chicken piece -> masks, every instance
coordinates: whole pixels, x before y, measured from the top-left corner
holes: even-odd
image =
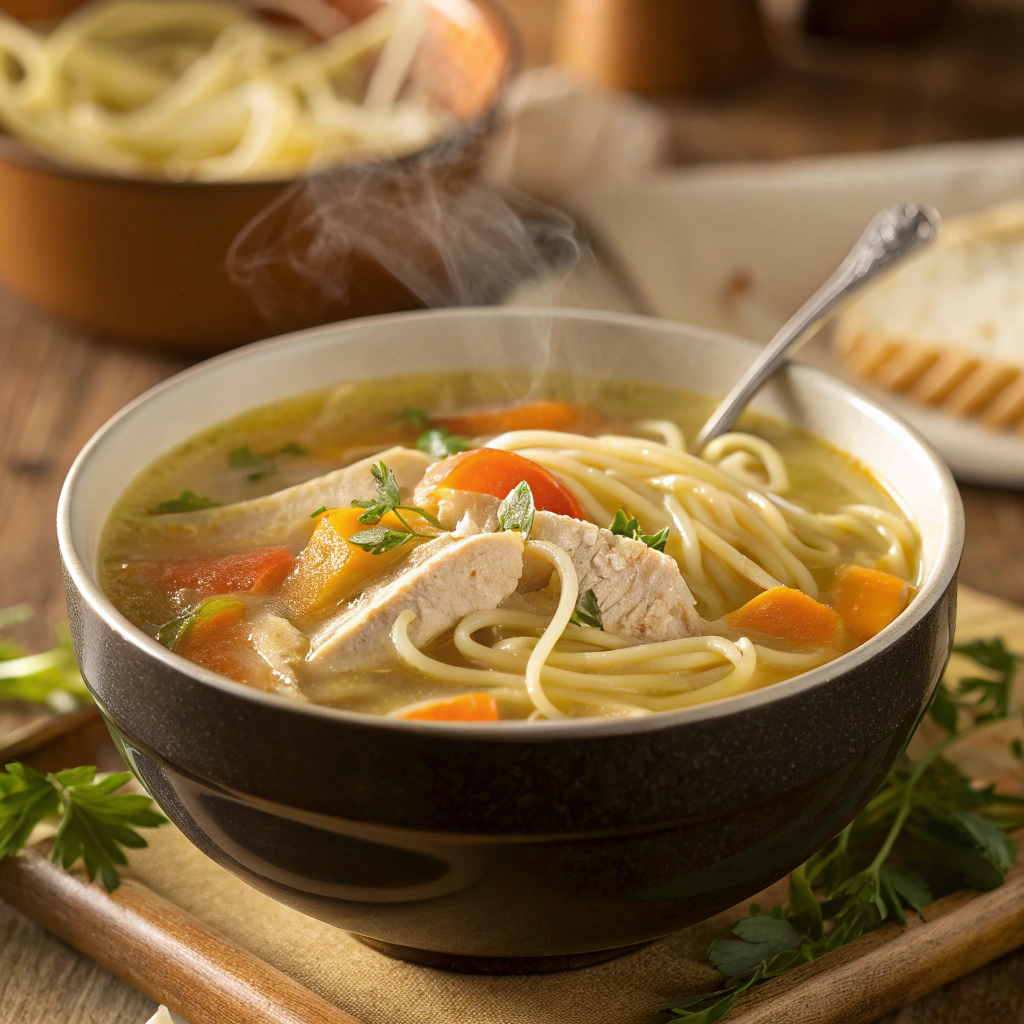
[[[448,534],[422,545],[416,552],[374,582],[318,636],[307,662],[311,667],[328,671],[348,671],[383,667],[398,658],[389,634],[400,612],[411,609],[417,614],[409,629],[409,637],[418,648],[431,641],[471,612],[495,608],[515,590],[522,572],[524,545],[518,532],[482,534],[458,540]]]
[[[481,533],[493,533],[498,531],[497,510],[501,503],[499,499],[490,495],[464,490],[447,491],[438,504],[437,517],[445,529],[454,531],[457,536],[469,536]]]
[[[304,661],[310,647],[308,638],[283,617],[264,612],[251,623],[248,638],[249,642],[268,667],[276,683],[272,688],[276,691],[301,699],[295,668]]]
[[[140,524],[143,536],[152,541],[176,541],[202,544],[205,548],[222,552],[281,545],[296,555],[309,540],[316,523],[310,516],[318,507],[345,508],[355,499],[368,499],[376,496],[376,483],[371,473],[371,466],[381,460],[393,471],[403,496],[410,494],[432,461],[425,453],[400,447],[395,447],[349,466],[302,483],[252,500],[191,512],[147,516]]]
[[[530,538],[557,545],[569,554],[577,573],[580,593],[593,590],[600,611],[603,628],[609,633],[655,642],[700,635],[706,632],[706,624],[696,611],[694,600],[675,560],[637,540],[616,535],[591,523],[547,512],[536,512]]]

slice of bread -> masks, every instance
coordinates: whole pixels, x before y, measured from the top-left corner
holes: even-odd
[[[857,297],[837,320],[833,343],[835,354],[849,369],[874,383],[960,416],[977,416],[990,427],[1014,429],[1024,434],[1024,202],[1014,202],[950,222],[938,241],[921,255]]]

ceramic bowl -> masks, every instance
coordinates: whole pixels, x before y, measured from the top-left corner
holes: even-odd
[[[216,352],[274,334],[346,318],[423,306],[418,280],[433,281],[445,271],[433,238],[413,238],[401,228],[424,202],[460,191],[478,178],[486,142],[494,130],[504,90],[518,63],[518,44],[509,22],[486,0],[461,0],[432,8],[432,25],[419,54],[414,75],[437,106],[449,112],[455,127],[428,147],[398,158],[352,162],[306,178],[270,181],[179,183],[93,172],[49,159],[11,136],[0,134],[0,282],[20,298],[87,329],[131,342],[190,352]],[[50,9],[36,0],[5,1],[17,15]],[[411,267],[396,273],[394,260],[380,260],[382,249],[407,255]],[[374,0],[335,0],[344,9],[373,7]]]
[[[96,584],[100,532],[117,497],[154,456],[243,410],[338,382],[449,368],[570,370],[724,393],[757,348],[736,338],[657,320],[593,312],[490,308],[393,315],[320,328],[219,357],[155,387],[109,422],[86,446],[67,477],[59,506],[58,527],[75,646],[85,678],[129,764],[176,825],[206,854],[273,898],[342,928],[397,956],[458,970],[543,970],[595,962],[742,901],[799,864],[854,816],[897,761],[939,681],[951,648],[963,521],[959,495],[945,466],[911,429],[846,385],[806,366],[789,366],[760,393],[754,407],[794,422],[857,457],[897,495],[922,532],[923,585],[900,619],[862,647],[797,678],[725,700],[644,718],[474,725],[415,723],[296,703],[240,685],[179,658],[120,616]]]

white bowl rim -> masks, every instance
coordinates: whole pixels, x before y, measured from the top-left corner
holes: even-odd
[[[213,367],[247,359],[253,354],[372,323],[389,324],[433,318],[534,318],[542,316],[555,320],[580,320],[659,330],[749,346],[753,355],[760,349],[754,343],[720,331],[643,315],[561,307],[506,306],[502,307],[464,307],[406,312],[344,321],[270,338],[212,357],[157,384],[125,406],[96,431],[73,462],[62,487],[57,510],[58,543],[64,566],[78,593],[113,632],[166,668],[238,697],[293,714],[310,715],[372,729],[412,731],[431,736],[490,742],[523,742],[594,738],[650,732],[737,714],[813,690],[858,667],[907,634],[926,617],[953,581],[958,569],[964,539],[964,514],[959,492],[947,466],[914,428],[851,386],[812,366],[790,364],[791,371],[825,380],[891,428],[922,456],[937,476],[947,514],[935,562],[908,608],[882,632],[853,650],[817,668],[760,689],[672,711],[627,718],[588,717],[541,721],[512,720],[495,723],[416,722],[296,701],[239,683],[177,656],[124,617],[102,591],[75,546],[71,525],[77,480],[88,472],[90,460],[106,436],[129,425],[133,417],[156,395],[182,386]]]

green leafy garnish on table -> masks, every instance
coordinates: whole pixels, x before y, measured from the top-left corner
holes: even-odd
[[[128,771],[98,776],[95,767],[78,767],[45,775],[21,763],[13,762],[0,775],[0,859],[13,856],[26,844],[33,829],[48,818],[58,822],[50,859],[66,870],[82,859],[90,881],[98,877],[108,892],[120,885],[118,867],[127,863],[123,848],[142,848],[148,844],[135,829],[157,827],[168,822],[164,816],[153,809],[153,800],[146,795],[117,793],[132,777]]]
[[[979,787],[942,755],[957,742],[1009,718],[1014,674],[1021,660],[997,639],[958,646],[954,649],[991,673],[939,686],[929,714],[949,734],[913,763],[905,758],[855,820],[789,876],[789,895],[785,905],[765,913],[757,906],[733,926],[732,937],[713,941],[708,958],[729,981],[717,991],[676,1000],[662,1007],[674,1021],[708,1024],[722,1019],[749,988],[842,946],[889,920],[905,925],[907,912],[919,911],[936,898],[967,887],[986,890],[1000,886],[1018,854],[1007,832],[1024,826],[1024,799],[997,792],[994,785]]]
[[[186,489],[181,491],[177,498],[170,499],[154,506],[147,511],[147,515],[160,515],[191,512],[210,508],[221,507],[221,503],[217,502]]]
[[[353,499],[350,505],[366,510],[358,517],[358,521],[374,528],[357,532],[348,538],[349,542],[372,554],[380,554],[393,549],[415,538],[431,539],[436,535],[415,530],[403,516],[403,512],[414,514],[424,519],[437,530],[442,530],[441,524],[433,514],[416,506],[401,504],[400,488],[392,470],[382,460],[370,468],[376,484],[376,496],[372,499]],[[405,529],[389,528],[377,525],[386,514],[393,514]]]
[[[666,527],[654,534],[642,534],[638,519],[629,515],[622,509],[618,509],[609,528],[610,532],[617,535],[640,541],[656,551],[663,552],[671,531]]]
[[[53,649],[36,654],[26,654],[22,648],[11,640],[0,638],[0,700],[23,700],[39,703],[55,704],[58,694],[69,694],[77,700],[90,700],[89,694],[77,666],[69,635],[66,626],[58,630],[57,643]],[[0,631],[31,619],[31,610],[26,604],[0,609]]]

